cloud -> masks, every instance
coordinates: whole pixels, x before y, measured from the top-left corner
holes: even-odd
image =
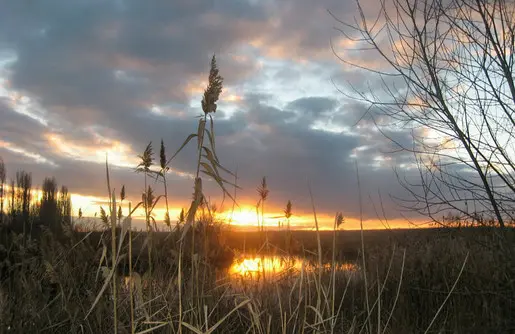
[[[349,16],[353,7],[340,1],[229,1],[208,5],[201,1],[157,1],[150,4],[138,1],[50,1],[44,2],[0,1],[0,58],[11,59],[0,63],[0,79],[6,80],[0,95],[1,139],[0,151],[11,172],[23,168],[32,172],[36,180],[54,174],[74,192],[96,196],[105,196],[104,157],[108,153],[112,168],[113,184],[125,185],[136,201],[143,187],[142,176],[134,173],[137,157],[152,140],[156,154],[162,137],[170,157],[190,133],[196,133],[201,95],[206,84],[210,55],[216,53],[225,88],[215,118],[218,155],[227,168],[237,170],[243,190],[238,196],[242,201],[253,204],[257,200],[255,189],[263,175],[268,178],[271,190],[271,207],[279,208],[291,199],[298,210],[310,212],[308,182],[313,190],[318,209],[331,214],[337,210],[353,216],[358,215],[355,159],[358,159],[364,194],[382,189],[399,195],[401,191],[392,175],[392,162],[383,151],[390,149],[380,133],[372,131],[370,119],[359,127],[352,127],[365,106],[345,99],[330,82],[343,67],[329,49],[329,38],[334,35],[333,23],[326,9],[334,10],[336,15]],[[173,173],[169,175],[171,201],[186,206],[192,191],[191,174],[195,171],[196,155],[194,141],[172,163]],[[213,200],[221,201],[220,192],[213,182],[206,182],[206,190]],[[398,129],[391,133],[404,143],[409,143],[409,130]],[[345,78],[362,85],[368,78],[349,72]],[[366,208],[365,216],[374,217],[373,209]],[[388,213],[398,218],[398,213],[392,208]]]

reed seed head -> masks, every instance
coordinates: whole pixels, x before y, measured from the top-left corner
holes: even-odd
[[[205,114],[216,112],[217,106],[216,102],[218,101],[220,93],[222,92],[223,84],[223,79],[220,75],[217,67],[215,54],[213,56],[211,62],[211,66],[210,71],[208,85],[204,92],[202,103],[202,108]]]
[[[152,165],[153,161],[153,155],[152,142],[150,142],[147,146],[142,155],[138,155],[138,156],[141,160],[136,169],[137,172],[149,172],[150,170],[150,166]]]
[[[258,188],[257,190],[260,197],[261,201],[265,201],[267,199],[269,192],[267,185],[266,177],[263,177],[262,180],[261,184]]]
[[[184,208],[182,208],[178,217],[178,223],[181,224],[185,222],[185,215]]]
[[[335,220],[335,224],[337,228],[341,226],[345,221],[344,220],[343,214],[340,212],[339,211],[336,215]]]
[[[284,209],[285,216],[288,220],[292,215],[292,205],[290,200],[288,200],[286,207],[285,211]]]
[[[166,160],[166,155],[164,143],[162,139],[161,138],[160,156],[160,166],[163,171],[163,173],[165,172],[166,164],[167,158]]]

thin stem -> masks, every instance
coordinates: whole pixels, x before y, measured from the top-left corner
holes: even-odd
[[[134,321],[134,304],[133,297],[134,299],[133,289],[132,266],[132,220],[130,220],[131,224],[130,223],[128,232],[129,236],[129,246],[128,244],[129,250],[129,281],[130,303],[130,309],[131,325],[130,323],[131,330],[131,334],[135,334]],[[131,216],[132,213],[131,208],[131,202],[129,202],[129,215],[128,219],[132,219]]]
[[[171,227],[169,211],[168,197],[167,188],[167,182],[165,172],[166,174],[166,170],[163,170],[163,174],[162,175],[163,179],[165,196],[166,214],[167,222],[165,223],[169,224],[169,228],[171,232]]]

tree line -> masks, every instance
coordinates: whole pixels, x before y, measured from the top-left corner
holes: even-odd
[[[67,187],[63,185],[59,188],[58,184],[55,178],[51,177],[46,177],[43,181],[41,189],[33,188],[32,174],[22,170],[16,172],[15,177],[8,182],[5,163],[0,156],[0,224],[1,228],[8,228],[15,232],[23,234],[24,238],[30,238],[39,232],[42,227],[50,230],[54,233],[59,234],[65,225],[71,225],[72,221],[72,213],[71,196]]]

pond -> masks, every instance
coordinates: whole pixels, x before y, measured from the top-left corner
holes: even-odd
[[[301,273],[312,273],[318,270],[319,265],[315,260],[299,257],[294,257],[262,255],[244,255],[236,257],[228,270],[228,274],[234,278],[238,278],[259,279],[264,277],[271,278],[279,278],[290,275],[297,275]],[[358,271],[359,267],[356,264],[347,262],[336,262],[334,267],[338,273],[346,273],[351,274]],[[322,263],[322,270],[328,272],[332,271],[333,266],[329,263]]]
[[[220,271],[218,271],[216,280],[220,283],[225,282],[239,287],[241,283],[264,283],[285,280],[292,278],[298,278],[301,274],[306,278],[313,278],[318,272],[318,261],[313,258],[308,258],[297,256],[285,256],[269,255],[247,254],[241,254],[235,257],[231,265]],[[341,278],[356,280],[361,276],[361,271],[359,265],[349,262],[336,262],[334,266],[327,262],[322,263],[323,277],[331,276],[334,267],[336,275]],[[128,288],[131,281],[135,284],[147,284],[143,276],[134,271],[132,280],[129,276],[124,275],[124,286]],[[185,273],[186,278],[189,272],[188,268]]]

